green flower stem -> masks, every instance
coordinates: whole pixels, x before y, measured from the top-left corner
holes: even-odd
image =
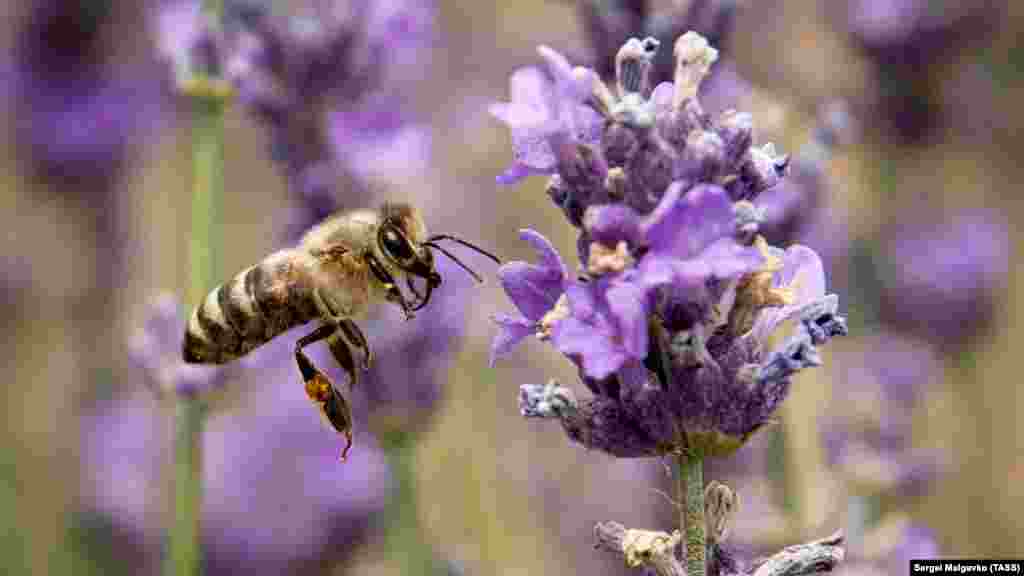
[[[194,107],[193,128],[193,174],[191,212],[191,233],[189,245],[190,277],[190,303],[198,306],[219,277],[220,215],[219,205],[223,190],[223,117],[224,99],[197,93],[190,96]],[[197,394],[180,394],[177,401],[174,470],[174,518],[170,533],[164,571],[166,575],[191,576],[200,574],[202,557],[200,524],[202,493],[202,459],[201,438],[206,410],[203,399]],[[223,9],[218,0],[207,0],[204,4],[204,11],[218,21]]]
[[[682,453],[677,456],[679,468],[678,483],[678,495],[684,502],[681,518],[685,544],[687,576],[706,576],[706,533],[705,504],[703,480],[703,457],[690,453]]]
[[[200,535],[200,508],[202,492],[201,477],[201,445],[200,440],[205,410],[202,402],[197,396],[182,396],[176,407],[176,425],[174,476],[174,521],[170,534],[164,574],[169,575],[192,576],[200,573],[201,558]]]
[[[397,562],[397,573],[405,575],[415,575],[430,576],[447,573],[442,563],[437,561],[434,550],[424,539],[418,513],[418,500],[416,492],[416,442],[403,432],[390,432],[382,437],[390,465],[393,487],[390,502],[390,512],[386,529],[385,546],[389,553]]]

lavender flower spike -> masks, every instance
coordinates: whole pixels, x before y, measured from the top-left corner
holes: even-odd
[[[582,229],[577,244],[583,276],[570,280],[550,247],[538,248],[547,264],[531,267],[522,263],[502,270],[506,292],[524,316],[498,318],[502,328],[491,349],[498,355],[532,332],[546,338],[579,369],[581,379],[594,395],[569,408],[554,386],[522,388],[523,415],[558,417],[572,441],[624,458],[683,453],[694,458],[729,454],[767,422],[787,393],[793,372],[820,363],[816,347],[847,331],[835,296],[826,296],[824,268],[816,252],[798,245],[784,251],[773,247],[757,232],[765,214],[751,201],[785,175],[788,162],[769,146],[753,148],[753,118],[748,114],[728,112],[713,120],[697,101],[697,89],[717,54],[701,36],[690,32],[676,41],[677,81],[646,94],[649,57],[658,45],[634,39],[622,46],[617,63],[619,100],[610,100],[598,147],[578,140],[568,146],[550,131],[538,140],[547,146],[550,196],[565,212],[571,224]],[[541,49],[559,86],[556,104],[588,105],[578,75],[553,51]],[[655,120],[652,127],[607,112],[630,98],[646,99]],[[779,340],[784,329],[791,329],[788,339]]]

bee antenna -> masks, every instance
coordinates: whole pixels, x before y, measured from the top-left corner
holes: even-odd
[[[469,242],[460,238],[450,235],[442,234],[429,237],[426,242],[436,247],[435,241],[440,240],[448,240],[456,242],[473,250],[489,258],[496,263],[500,265],[501,263],[500,259],[492,253]]]
[[[485,282],[481,276],[462,262],[455,256],[442,247],[428,240],[422,245],[430,247],[439,251],[445,255],[466,271],[479,283]]]

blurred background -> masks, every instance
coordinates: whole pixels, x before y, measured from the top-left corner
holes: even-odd
[[[778,422],[728,460],[709,462],[704,478],[724,480],[741,493],[742,506],[730,543],[751,557],[844,528],[850,537],[846,574],[901,574],[909,557],[1024,557],[1024,430],[1015,327],[1024,321],[1016,221],[1024,212],[1018,192],[1024,173],[1017,132],[1024,127],[1024,3],[991,1],[847,0],[624,2],[525,0],[511,3],[438,1],[395,10],[428,10],[416,27],[389,32],[402,42],[415,38],[413,62],[396,62],[365,91],[354,71],[320,93],[328,115],[310,116],[329,142],[313,163],[281,155],[282,116],[243,96],[226,115],[220,282],[283,246],[328,209],[361,207],[394,197],[421,205],[431,230],[469,238],[509,259],[533,259],[517,229],[533,227],[571,255],[576,234],[545,194],[542,177],[504,188],[494,182],[513,157],[508,129],[486,114],[489,102],[509,99],[508,77],[517,67],[539,64],[535,45],[548,44],[576,62],[601,68],[623,39],[672,26],[702,30],[722,51],[703,96],[710,109],[736,108],[754,113],[757,139],[794,155],[793,171],[777,193],[790,196],[791,218],[772,230],[774,244],[805,243],[822,253],[852,332],[828,348],[825,366],[799,376]],[[166,15],[175,5],[115,0],[33,0],[0,7],[3,193],[0,298],[4,319],[5,423],[0,440],[0,551],[8,574],[158,574],[171,510],[174,404],[165,367],[175,353],[175,301],[188,303],[191,163],[190,115],[166,57],[168,30],[188,25]],[[496,281],[477,288],[450,266],[434,312],[405,327],[397,315],[381,312],[364,325],[381,365],[355,394],[356,444],[348,464],[336,463],[340,439],[324,427],[304,396],[288,350],[302,331],[292,331],[225,375],[209,395],[204,440],[204,563],[208,574],[627,574],[619,558],[593,548],[593,523],[612,519],[630,527],[671,530],[678,520],[664,463],[648,460],[618,460],[572,445],[556,424],[520,418],[517,386],[555,378],[582,391],[571,365],[550,348],[532,341],[489,369],[490,315],[512,309]],[[332,2],[312,2],[303,14],[330,14]],[[299,3],[267,8],[281,23]],[[492,264],[467,255],[474,268],[493,279]]]

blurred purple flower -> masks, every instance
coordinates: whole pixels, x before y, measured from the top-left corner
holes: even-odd
[[[345,466],[337,463],[337,447],[304,396],[295,368],[286,362],[264,367],[257,377],[234,383],[252,389],[251,400],[227,413],[214,409],[206,423],[203,438],[204,508],[202,521],[206,568],[209,573],[279,574],[298,570],[300,565],[318,566],[324,557],[342,561],[366,537],[376,515],[384,509],[391,486],[385,456],[356,421],[360,442],[353,449]],[[159,517],[163,511],[164,465],[173,452],[172,417],[151,397],[135,397],[101,405],[82,419],[82,466],[90,492],[86,494],[87,505],[111,516],[119,524],[143,533],[154,557],[160,545]]]
[[[885,249],[880,277],[882,282],[880,299],[882,320],[945,348],[963,346],[989,325],[996,312],[995,295],[1007,280],[1011,247],[1007,223],[1000,215],[988,210],[976,209],[958,213],[948,222],[903,222],[882,232]]]
[[[996,34],[1004,8],[995,0],[931,2],[927,0],[850,0],[847,4],[837,3],[832,8],[846,8],[846,14],[836,14],[836,18],[848,29],[852,43],[863,51],[874,68],[876,91],[868,105],[874,107],[873,115],[896,137],[907,143],[918,143],[935,133],[941,118],[940,103],[934,97],[934,83],[929,77],[939,71],[936,67],[952,61],[971,46],[989,42]]]
[[[953,1],[937,4],[928,0],[849,0],[848,24],[851,35],[873,57],[889,65],[906,66],[919,66],[926,65],[964,47],[968,40],[991,34],[991,27],[999,12],[998,3],[989,0],[975,1]]]
[[[297,201],[285,239],[293,242],[308,228],[342,206],[335,192],[335,180],[340,172],[346,178],[346,206],[355,207],[368,199],[370,182],[399,168],[404,174],[417,173],[429,163],[429,135],[416,121],[409,104],[392,95],[409,90],[408,83],[426,77],[432,45],[436,42],[434,3],[397,0],[350,6],[331,6],[309,14],[290,9],[282,14],[274,7],[246,1],[228,6],[223,36],[211,34],[195,0],[183,0],[163,4],[158,15],[162,25],[157,39],[163,55],[174,64],[180,78],[203,68],[192,63],[203,44],[212,44],[206,49],[234,87],[246,110],[269,129],[272,159],[279,165]]]
[[[946,455],[941,451],[916,449],[912,446],[911,423],[908,418],[928,388],[943,378],[943,366],[938,351],[927,342],[882,330],[866,341],[855,351],[838,354],[835,360],[839,386],[848,391],[835,419],[825,419],[822,426],[828,460],[855,489],[863,493],[909,496],[925,492],[944,467]]]
[[[866,535],[863,549],[851,551],[845,563],[833,572],[840,576],[869,576],[905,573],[911,559],[935,559],[940,557],[940,550],[933,532],[925,526],[913,522],[904,515],[897,513],[883,519],[880,525]]]
[[[443,289],[435,291],[428,305],[412,321],[404,321],[398,310],[392,307],[375,319],[364,323],[364,329],[376,358],[360,387],[367,396],[370,428],[377,433],[400,431],[407,433],[419,431],[441,402],[448,369],[461,342],[465,329],[468,294],[472,287],[472,281],[460,267],[445,259],[438,259],[435,267],[444,280]]]
[[[833,101],[824,105],[819,112],[811,140],[800,149],[793,159],[788,177],[759,196],[755,204],[764,211],[764,219],[759,228],[771,243],[781,245],[810,240],[822,220],[826,219],[825,208],[829,202],[826,175],[827,165],[837,147],[851,140],[852,122],[845,102]],[[816,244],[823,243],[821,238],[815,238]]]
[[[180,303],[173,295],[165,294],[155,301],[148,312],[142,331],[128,343],[128,357],[148,387],[156,393],[168,392],[189,395],[199,394],[223,385],[227,377],[227,369],[219,366],[210,366],[186,363],[181,359],[186,323]]]
[[[156,129],[160,120],[159,78],[145,68],[135,67],[127,73],[117,72],[111,65],[104,32],[116,15],[112,9],[78,3],[42,1],[34,3],[25,25],[20,30],[14,52],[15,63],[11,75],[15,130],[36,176],[63,185],[62,190],[86,194],[108,193],[119,175],[134,142],[143,140],[149,132]]]

